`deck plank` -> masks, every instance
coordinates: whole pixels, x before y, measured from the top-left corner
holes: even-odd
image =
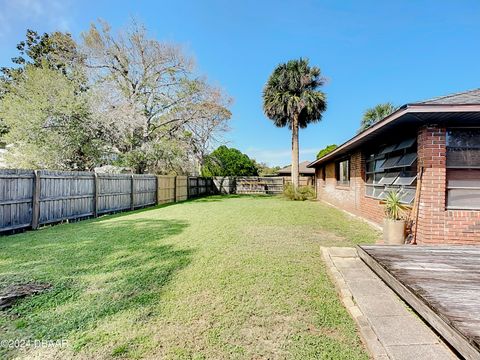
[[[366,264],[407,302],[463,356],[467,359],[480,359],[480,247],[470,246],[359,246],[358,251],[359,255]]]

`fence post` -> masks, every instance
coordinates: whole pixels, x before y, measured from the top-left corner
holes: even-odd
[[[131,177],[131,210],[134,210],[134,174],[132,174]]]
[[[155,175],[155,180],[156,178],[155,185],[155,204],[158,205],[159,205],[159,176],[157,175]]]
[[[39,225],[40,211],[40,199],[41,185],[40,174],[38,170],[35,170],[34,173],[33,183],[32,200],[32,229],[38,229]]]
[[[173,202],[177,202],[177,177],[175,174],[174,179],[174,181]]]
[[[98,182],[99,182],[97,173],[94,173],[94,195],[93,212],[93,216],[96,217],[98,216],[98,197],[99,199],[98,193],[99,191],[98,186]]]

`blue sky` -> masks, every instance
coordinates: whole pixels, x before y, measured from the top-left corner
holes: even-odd
[[[23,39],[26,27],[45,33],[56,29],[70,31],[76,38],[93,21],[101,17],[116,27],[126,25],[132,16],[143,22],[153,37],[183,44],[187,52],[195,56],[199,70],[214,83],[221,86],[234,98],[232,130],[227,136],[228,145],[238,148],[250,156],[273,165],[290,164],[290,134],[288,129],[276,129],[262,113],[261,94],[263,86],[275,65],[293,58],[308,57],[311,63],[320,67],[327,80],[324,90],[328,100],[328,107],[322,121],[300,132],[301,160],[312,160],[319,149],[331,143],[342,143],[354,134],[364,110],[378,103],[389,101],[398,105],[417,100],[480,87],[480,1],[367,1],[315,1],[311,0],[281,1],[223,1],[217,0],[131,1],[15,0],[0,0],[0,65],[9,65],[11,57],[16,55],[15,45]]]

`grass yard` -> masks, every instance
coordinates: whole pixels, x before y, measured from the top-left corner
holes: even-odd
[[[0,312],[0,340],[21,339],[67,340],[66,347],[25,348],[17,350],[0,349],[0,358],[64,358],[239,359],[369,359],[352,321],[338,298],[321,259],[320,246],[352,246],[359,243],[373,243],[379,234],[365,223],[353,219],[341,212],[317,202],[292,202],[279,197],[214,197],[56,226],[38,231],[0,238],[0,289],[12,284],[33,281],[53,284],[51,291],[19,301],[8,311]]]

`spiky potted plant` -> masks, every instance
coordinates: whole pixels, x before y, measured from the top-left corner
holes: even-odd
[[[405,243],[406,223],[405,219],[403,218],[405,207],[401,202],[401,198],[398,191],[389,191],[383,203],[385,207],[386,218],[384,219],[383,234],[384,243],[388,245],[401,245]]]

